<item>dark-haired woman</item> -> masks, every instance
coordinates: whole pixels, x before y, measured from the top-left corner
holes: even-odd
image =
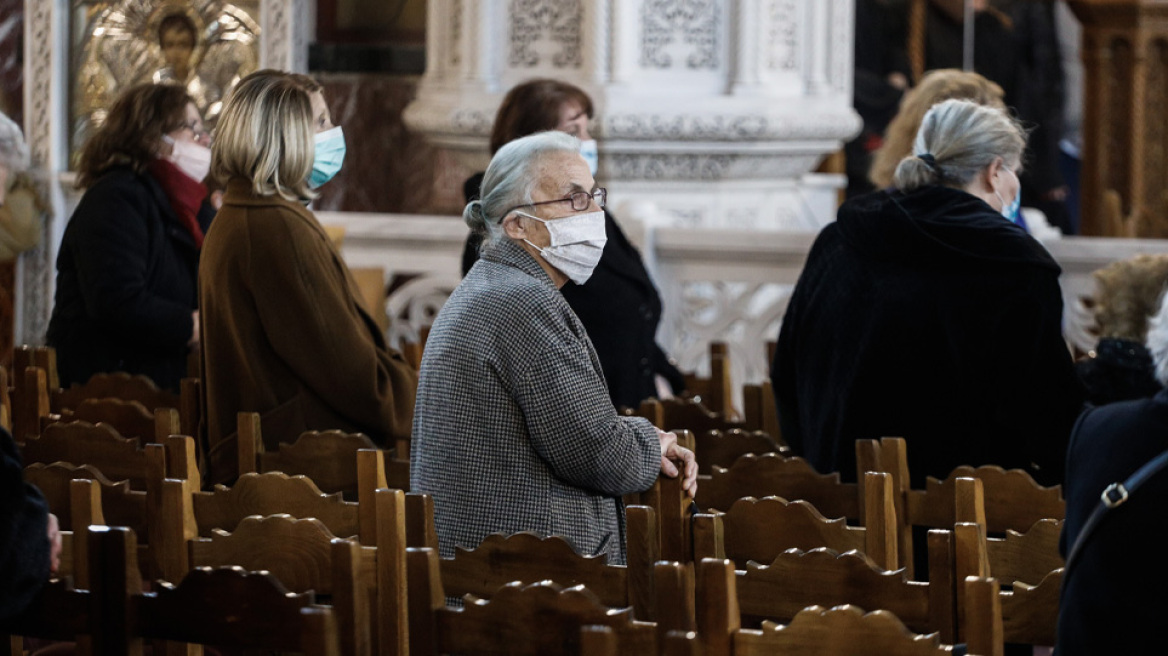
[[[181,86],[148,84],[131,87],[115,101],[103,125],[88,140],[82,150],[77,185],[86,190],[65,231],[58,256],[56,298],[48,332],[48,343],[57,349],[61,385],[86,382],[94,373],[117,371],[146,375],[161,387],[176,391],[185,372],[188,350],[199,342],[197,315],[197,270],[203,237],[214,214],[203,181],[210,168],[210,140],[194,102]]]
[[[604,210],[607,241],[599,264],[586,284],[568,283],[560,290],[584,326],[598,354],[610,396],[616,407],[635,407],[645,398],[684,391],[684,378],[655,340],[662,309],[661,300],[638,252],[610,213]],[[513,87],[504,98],[496,115],[489,144],[492,155],[508,142],[537,132],[553,130],[567,133],[580,140],[582,154],[593,176],[597,173],[598,151],[587,127],[593,112],[592,101],[584,91],[570,84],[548,79],[535,79]],[[464,277],[478,258],[482,238],[471,232],[463,256]],[[478,197],[483,174],[478,173],[465,182],[464,191],[468,202]]]
[[[1002,110],[962,100],[949,100],[932,107],[924,117],[911,154],[896,168],[894,190],[854,198],[840,208],[837,221],[824,228],[814,243],[783,320],[772,375],[783,435],[792,448],[820,470],[855,480],[855,439],[904,436],[913,487],[923,487],[927,476],[945,478],[957,465],[989,465],[1026,469],[1043,484],[1060,483],[1071,426],[1081,409],[1083,398],[1061,330],[1060,268],[1045,249],[1013,221],[1021,191],[1017,175],[1026,140],[1022,128]]]

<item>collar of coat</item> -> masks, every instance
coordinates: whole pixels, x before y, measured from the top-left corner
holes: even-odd
[[[484,248],[480,259],[487,261],[505,265],[515,268],[545,283],[554,290],[559,290],[546,272],[530,253],[509,238],[503,237],[495,244]]]
[[[307,221],[328,242],[329,237],[312,212],[301,202],[287,200],[275,194],[268,196],[263,196],[255,194],[249,181],[241,178],[232,178],[227,184],[223,202],[224,206],[228,205],[254,207],[276,207],[288,209]]]

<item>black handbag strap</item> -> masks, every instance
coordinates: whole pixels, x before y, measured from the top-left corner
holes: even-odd
[[[1168,467],[1168,452],[1167,450],[1143,466],[1121,483],[1113,483],[1106,488],[1101,495],[1101,500],[1083,526],[1067,558],[1064,566],[1063,583],[1064,587],[1074,564],[1078,559],[1086,544],[1096,532],[1097,527],[1112,510],[1124,504],[1151,477]]]

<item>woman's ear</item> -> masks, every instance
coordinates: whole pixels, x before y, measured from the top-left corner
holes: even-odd
[[[505,234],[510,238],[518,240],[526,239],[528,236],[519,216],[515,214],[511,214],[504,218],[502,224]]]
[[[989,165],[984,171],[986,188],[992,192],[997,192],[1002,184],[1001,176],[1004,174],[1004,160],[1000,157],[995,157]]]

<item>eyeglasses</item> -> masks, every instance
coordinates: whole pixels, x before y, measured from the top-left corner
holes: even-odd
[[[204,127],[199,124],[194,122],[185,123],[180,126],[180,129],[190,130],[197,141],[211,135]]]
[[[522,207],[532,207],[540,205],[567,202],[571,202],[571,209],[576,212],[587,210],[593,201],[602,209],[606,206],[607,190],[604,188],[598,188],[593,192],[581,191],[577,191],[573,192],[564,198],[553,200],[522,204],[514,207],[506,211],[503,215],[505,217],[513,211]]]

